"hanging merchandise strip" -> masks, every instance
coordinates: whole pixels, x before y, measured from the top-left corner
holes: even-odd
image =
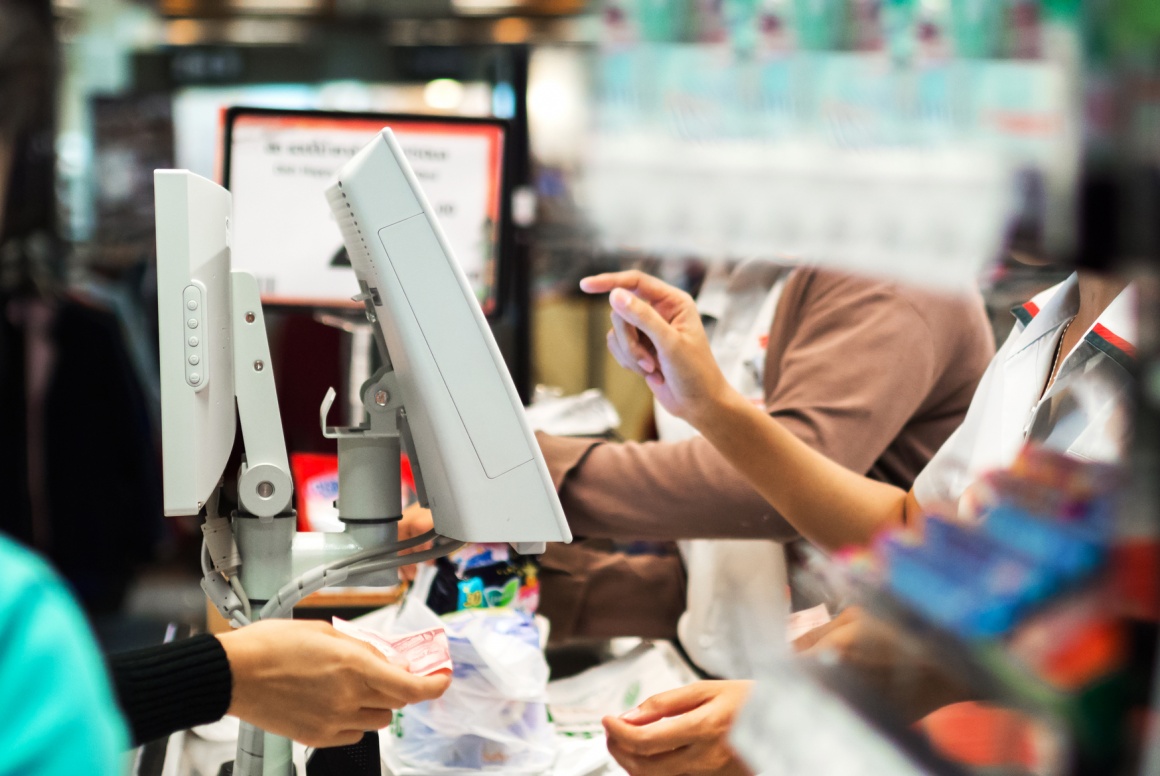
[[[1045,3],[1031,16],[984,1],[976,13],[963,13],[961,3],[935,5],[903,0],[874,4],[852,1],[691,4],[686,18],[672,8],[662,14],[646,1],[619,0],[605,16],[605,45],[597,62],[595,124],[580,198],[607,245],[673,256],[752,255],[802,260],[952,288],[974,281],[983,265],[998,255],[1013,224],[1034,235],[1038,249],[1052,254],[1069,250],[1073,236],[1072,201],[1080,156],[1077,10],[1068,2]],[[720,8],[715,18],[701,6]]]

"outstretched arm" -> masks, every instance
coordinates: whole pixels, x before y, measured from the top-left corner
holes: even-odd
[[[687,294],[643,273],[631,271],[585,278],[580,285],[590,293],[610,292],[614,324],[608,336],[609,350],[621,365],[643,376],[659,402],[670,412],[690,422],[742,473],[770,504],[808,539],[830,549],[853,543],[865,543],[883,526],[901,524],[907,516],[917,517],[917,502],[901,489],[869,479],[840,466],[808,446],[731,388],[716,365],[693,300]]]
[[[264,729],[313,746],[343,745],[358,742],[366,731],[385,728],[392,720],[392,710],[441,696],[450,684],[450,677],[442,673],[429,676],[412,675],[407,667],[390,663],[374,646],[339,633],[329,623],[268,619],[218,636],[228,656],[233,683],[229,712]]]
[[[202,635],[150,648],[112,655],[109,664],[118,699],[137,744],[192,726],[213,721],[228,713],[267,730],[313,746],[333,746],[357,742],[367,730],[381,729],[390,723],[393,709],[442,695],[451,679],[441,674],[424,677],[411,674],[406,667],[390,663],[373,646],[341,634],[325,622],[275,619],[256,623],[216,636]]]

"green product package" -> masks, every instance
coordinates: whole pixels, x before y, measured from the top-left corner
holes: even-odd
[[[694,0],[632,0],[630,2],[641,40],[654,43],[674,43],[688,40],[691,32],[693,4]]]
[[[847,0],[793,0],[793,17],[796,35],[800,48],[813,51],[838,50],[843,45],[847,14]]]
[[[914,0],[884,0],[882,12],[884,38],[891,60],[897,63],[908,65],[913,61],[917,42],[917,33],[918,3]]]
[[[1007,6],[1006,0],[951,0],[951,37],[957,55],[966,58],[985,58],[1001,55],[1005,36],[1005,26]]]

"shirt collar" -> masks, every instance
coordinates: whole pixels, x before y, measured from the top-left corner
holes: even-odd
[[[697,310],[702,317],[718,320],[722,319],[728,310],[735,295],[750,288],[760,288],[765,291],[770,290],[777,281],[789,268],[784,265],[762,259],[751,259],[739,263],[728,271],[718,268],[711,269],[696,300]]]
[[[1043,337],[1053,332],[1063,323],[1075,315],[1078,310],[1078,275],[1074,273],[1064,281],[1042,292],[1029,301],[1012,309],[1012,312],[1024,326],[1011,351],[1011,355],[1017,354]]]
[[[1136,287],[1134,283],[1129,283],[1099,317],[1090,331],[1085,334],[1084,340],[1122,366],[1127,369],[1133,369],[1136,358]]]
[[[729,305],[729,296],[727,290],[722,286],[715,286],[711,288],[703,288],[696,298],[696,304],[698,311],[703,318],[718,320],[724,317]]]
[[[710,266],[701,288],[696,298],[696,304],[699,314],[704,318],[718,320],[723,317],[729,305],[729,295],[728,290],[730,271],[724,264],[715,264]]]
[[[1044,336],[1053,332],[1064,322],[1074,316],[1078,310],[1078,275],[1073,273],[1067,280],[1043,292],[1024,304],[1014,307],[1012,312],[1024,327],[1011,353],[1017,353]],[[1136,355],[1136,324],[1135,320],[1136,290],[1133,282],[1126,287],[1100,315],[1096,322],[1084,337],[1084,341],[1126,368],[1132,368]]]

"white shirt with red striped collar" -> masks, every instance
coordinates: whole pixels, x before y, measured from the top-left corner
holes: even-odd
[[[1078,276],[1074,275],[1013,310],[1019,321],[984,373],[962,425],[954,432],[919,475],[913,486],[918,503],[927,509],[960,505],[961,496],[984,472],[1010,465],[1025,442],[1036,442],[1048,448],[1092,461],[1119,462],[1125,453],[1131,426],[1131,367],[1135,358],[1135,285],[1128,285],[1111,303],[1073,349],[1065,355],[1052,386],[1043,393],[1065,325],[1077,314],[1079,302]]]

